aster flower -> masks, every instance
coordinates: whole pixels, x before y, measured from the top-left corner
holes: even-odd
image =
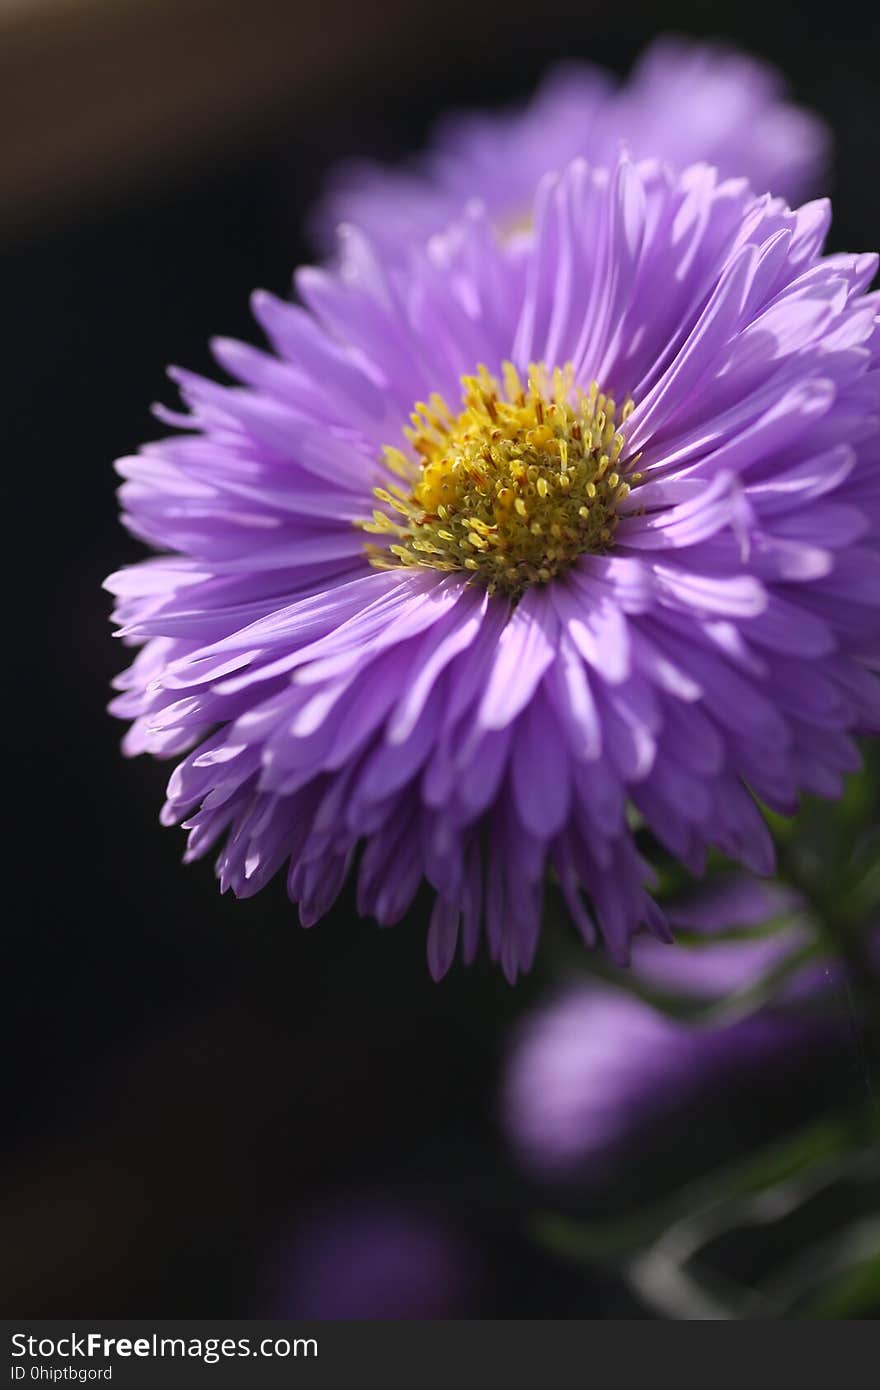
[[[667,933],[631,830],[632,807],[668,850],[698,874],[709,843],[761,874],[773,868],[773,842],[752,795],[789,814],[802,790],[834,797],[859,758],[851,733],[878,726],[880,633],[880,469],[877,298],[866,293],[876,258],[820,254],[830,214],[825,202],[794,211],[700,165],[679,176],[622,160],[611,174],[577,163],[541,185],[528,247],[503,246],[480,210],[394,267],[383,266],[364,237],[350,233],[340,268],[300,271],[298,306],[258,293],[253,307],[274,351],[221,340],[215,356],[241,385],[226,386],[177,370],[186,413],[159,416],[184,430],[121,462],[124,519],[135,535],[167,552],[112,577],[123,638],[143,646],[112,708],[132,721],[126,751],[184,757],[172,774],[162,820],[189,828],[189,859],[219,845],[220,886],[247,897],[286,865],[288,889],[308,927],[328,910],[357,857],[358,910],[386,924],[401,919],[423,879],[435,890],[427,950],[435,977],[450,967],[458,942],[469,961],[483,937],[510,979],[533,962],[546,872],[552,869],[585,941],[601,937],[620,961],[638,929]]]
[[[709,879],[694,896],[665,905],[665,917],[677,940],[690,942],[692,949],[669,952],[654,938],[642,937],[633,943],[632,962],[634,980],[653,997],[675,997],[706,1005],[723,1006],[724,1016],[753,1011],[753,992],[771,980],[773,1003],[783,1005],[813,997],[816,993],[838,982],[839,962],[820,948],[817,926],[800,894],[776,880],[757,879],[745,874],[721,875]]]
[[[336,226],[350,222],[365,231],[386,256],[400,254],[409,241],[426,239],[455,220],[469,200],[479,198],[501,233],[512,236],[528,224],[535,190],[542,176],[582,156],[595,166],[614,167],[623,146],[632,159],[657,158],[680,171],[699,159],[715,165],[724,176],[745,176],[757,192],[770,191],[793,202],[816,192],[831,146],[827,129],[818,117],[785,101],[782,77],[770,66],[727,48],[665,37],[648,46],[624,85],[593,65],[571,62],[550,70],[530,102],[514,111],[443,116],[426,154],[406,167],[394,168],[363,161],[345,163],[331,175],[328,191],[315,216],[321,243],[331,247]]]
[[[834,1040],[839,1044],[842,1036],[829,1022],[776,1011],[761,1012],[719,1027],[699,1027],[669,1017],[625,991],[606,985],[573,986],[527,1020],[509,1060],[503,1098],[503,1124],[523,1166],[542,1175],[562,1176],[610,1161],[643,1130],[682,1111],[722,1088],[754,1078],[785,1075],[785,1070]]]
[[[849,1025],[815,1010],[796,1013],[788,1006],[793,999],[814,1005],[819,997],[835,993],[843,977],[839,961],[818,955],[795,972],[790,986],[772,1005],[720,1024],[686,1022],[660,1011],[629,992],[598,980],[565,989],[528,1017],[518,1030],[508,1056],[502,1090],[502,1123],[522,1165],[542,1176],[561,1177],[601,1169],[650,1126],[733,1084],[773,1075],[782,1080],[788,1068],[845,1041]],[[720,1005],[754,987],[782,962],[797,960],[806,945],[815,944],[815,930],[799,902],[784,888],[743,877],[705,889],[690,903],[670,909],[670,921],[687,926],[700,944],[670,952],[646,937],[634,943],[632,967],[635,979],[648,987],[671,988],[677,998],[703,1006]],[[722,930],[758,927],[777,917],[777,930],[716,940]]]

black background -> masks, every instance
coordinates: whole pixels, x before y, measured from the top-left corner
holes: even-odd
[[[0,268],[4,370],[5,559],[6,701],[3,796],[9,818],[4,844],[4,1118],[10,1126],[2,1204],[4,1311],[35,1316],[260,1316],[273,1300],[273,1255],[297,1214],[344,1196],[377,1191],[428,1209],[468,1234],[475,1251],[474,1282],[461,1313],[488,1316],[626,1316],[638,1311],[615,1281],[576,1274],[533,1250],[522,1223],[538,1195],[512,1170],[496,1125],[495,1087],[507,1026],[541,984],[539,975],[511,991],[483,962],[434,986],[424,965],[424,905],[391,932],[357,920],[348,894],[320,926],[304,933],[278,882],[250,903],[219,897],[209,862],[182,869],[183,837],[156,822],[168,768],[118,754],[121,727],[104,713],[110,679],[127,661],[110,634],[103,576],[143,553],[117,526],[112,460],[161,432],[147,411],[152,399],[173,403],[165,363],[209,370],[209,334],[251,335],[246,298],[256,284],[284,294],[292,265],[311,254],[300,228],[329,162],[354,150],[390,156],[418,146],[432,116],[449,103],[487,104],[524,95],[549,59],[582,55],[622,72],[657,30],[722,35],[782,65],[797,97],[829,118],[837,140],[833,248],[868,249],[880,244],[877,35],[868,32],[867,7],[830,6],[819,20],[799,5],[589,4],[550,0],[541,6],[475,6],[471,30],[426,47],[419,63],[356,93],[341,89],[315,122],[284,121],[234,154],[92,205],[68,200],[5,245]],[[693,1166],[707,1138],[686,1126],[657,1176],[633,1160],[620,1189],[653,1185],[665,1171]],[[391,43],[378,6],[376,43]],[[752,1107],[750,1126],[770,1122]]]

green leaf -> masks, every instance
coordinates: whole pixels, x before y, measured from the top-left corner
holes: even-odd
[[[880,1315],[880,1238],[878,1238],[878,1249],[865,1259],[857,1261],[829,1282],[801,1312],[801,1316],[814,1319],[830,1319],[839,1320],[857,1318],[867,1314]]]
[[[777,1219],[818,1190],[864,1162],[866,1147],[863,1116],[846,1115],[825,1118],[712,1173],[648,1207],[612,1220],[583,1221],[548,1213],[539,1214],[532,1222],[533,1233],[543,1245],[574,1261],[621,1261],[660,1239],[674,1227],[685,1230],[687,1246],[694,1247],[741,1222],[750,1223]],[[876,1113],[870,1117],[871,1137],[877,1132]]]

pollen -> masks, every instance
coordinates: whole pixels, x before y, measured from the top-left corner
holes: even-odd
[[[525,383],[511,363],[504,363],[501,382],[483,366],[462,379],[461,411],[456,415],[438,394],[416,405],[405,433],[408,448],[385,447],[384,464],[400,482],[374,489],[381,506],[360,527],[383,540],[366,545],[371,563],[379,568],[420,567],[464,572],[472,582],[516,601],[534,584],[546,584],[569,568],[581,554],[605,552],[613,543],[620,505],[642,476],[633,470],[638,458],[627,458],[621,426],[633,408],[629,399],[620,407],[594,383],[587,392],[575,386],[571,364],[550,371],[542,364],[531,365]]]

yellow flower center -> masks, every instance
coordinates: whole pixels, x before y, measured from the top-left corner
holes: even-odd
[[[380,568],[420,566],[446,571],[462,571],[492,592],[516,599],[531,585],[546,583],[570,567],[582,553],[605,551],[613,542],[619,504],[642,478],[631,470],[636,460],[623,461],[624,437],[619,431],[615,403],[593,383],[588,393],[574,387],[572,365],[550,372],[542,365],[532,365],[525,385],[513,365],[503,364],[503,385],[483,366],[462,380],[462,411],[455,416],[439,395],[416,405],[405,433],[416,459],[393,446],[383,449],[386,466],[403,480],[403,485],[373,490],[383,506],[363,528],[392,542],[367,546],[371,563]],[[619,419],[622,424],[632,410],[632,401],[625,401]]]

